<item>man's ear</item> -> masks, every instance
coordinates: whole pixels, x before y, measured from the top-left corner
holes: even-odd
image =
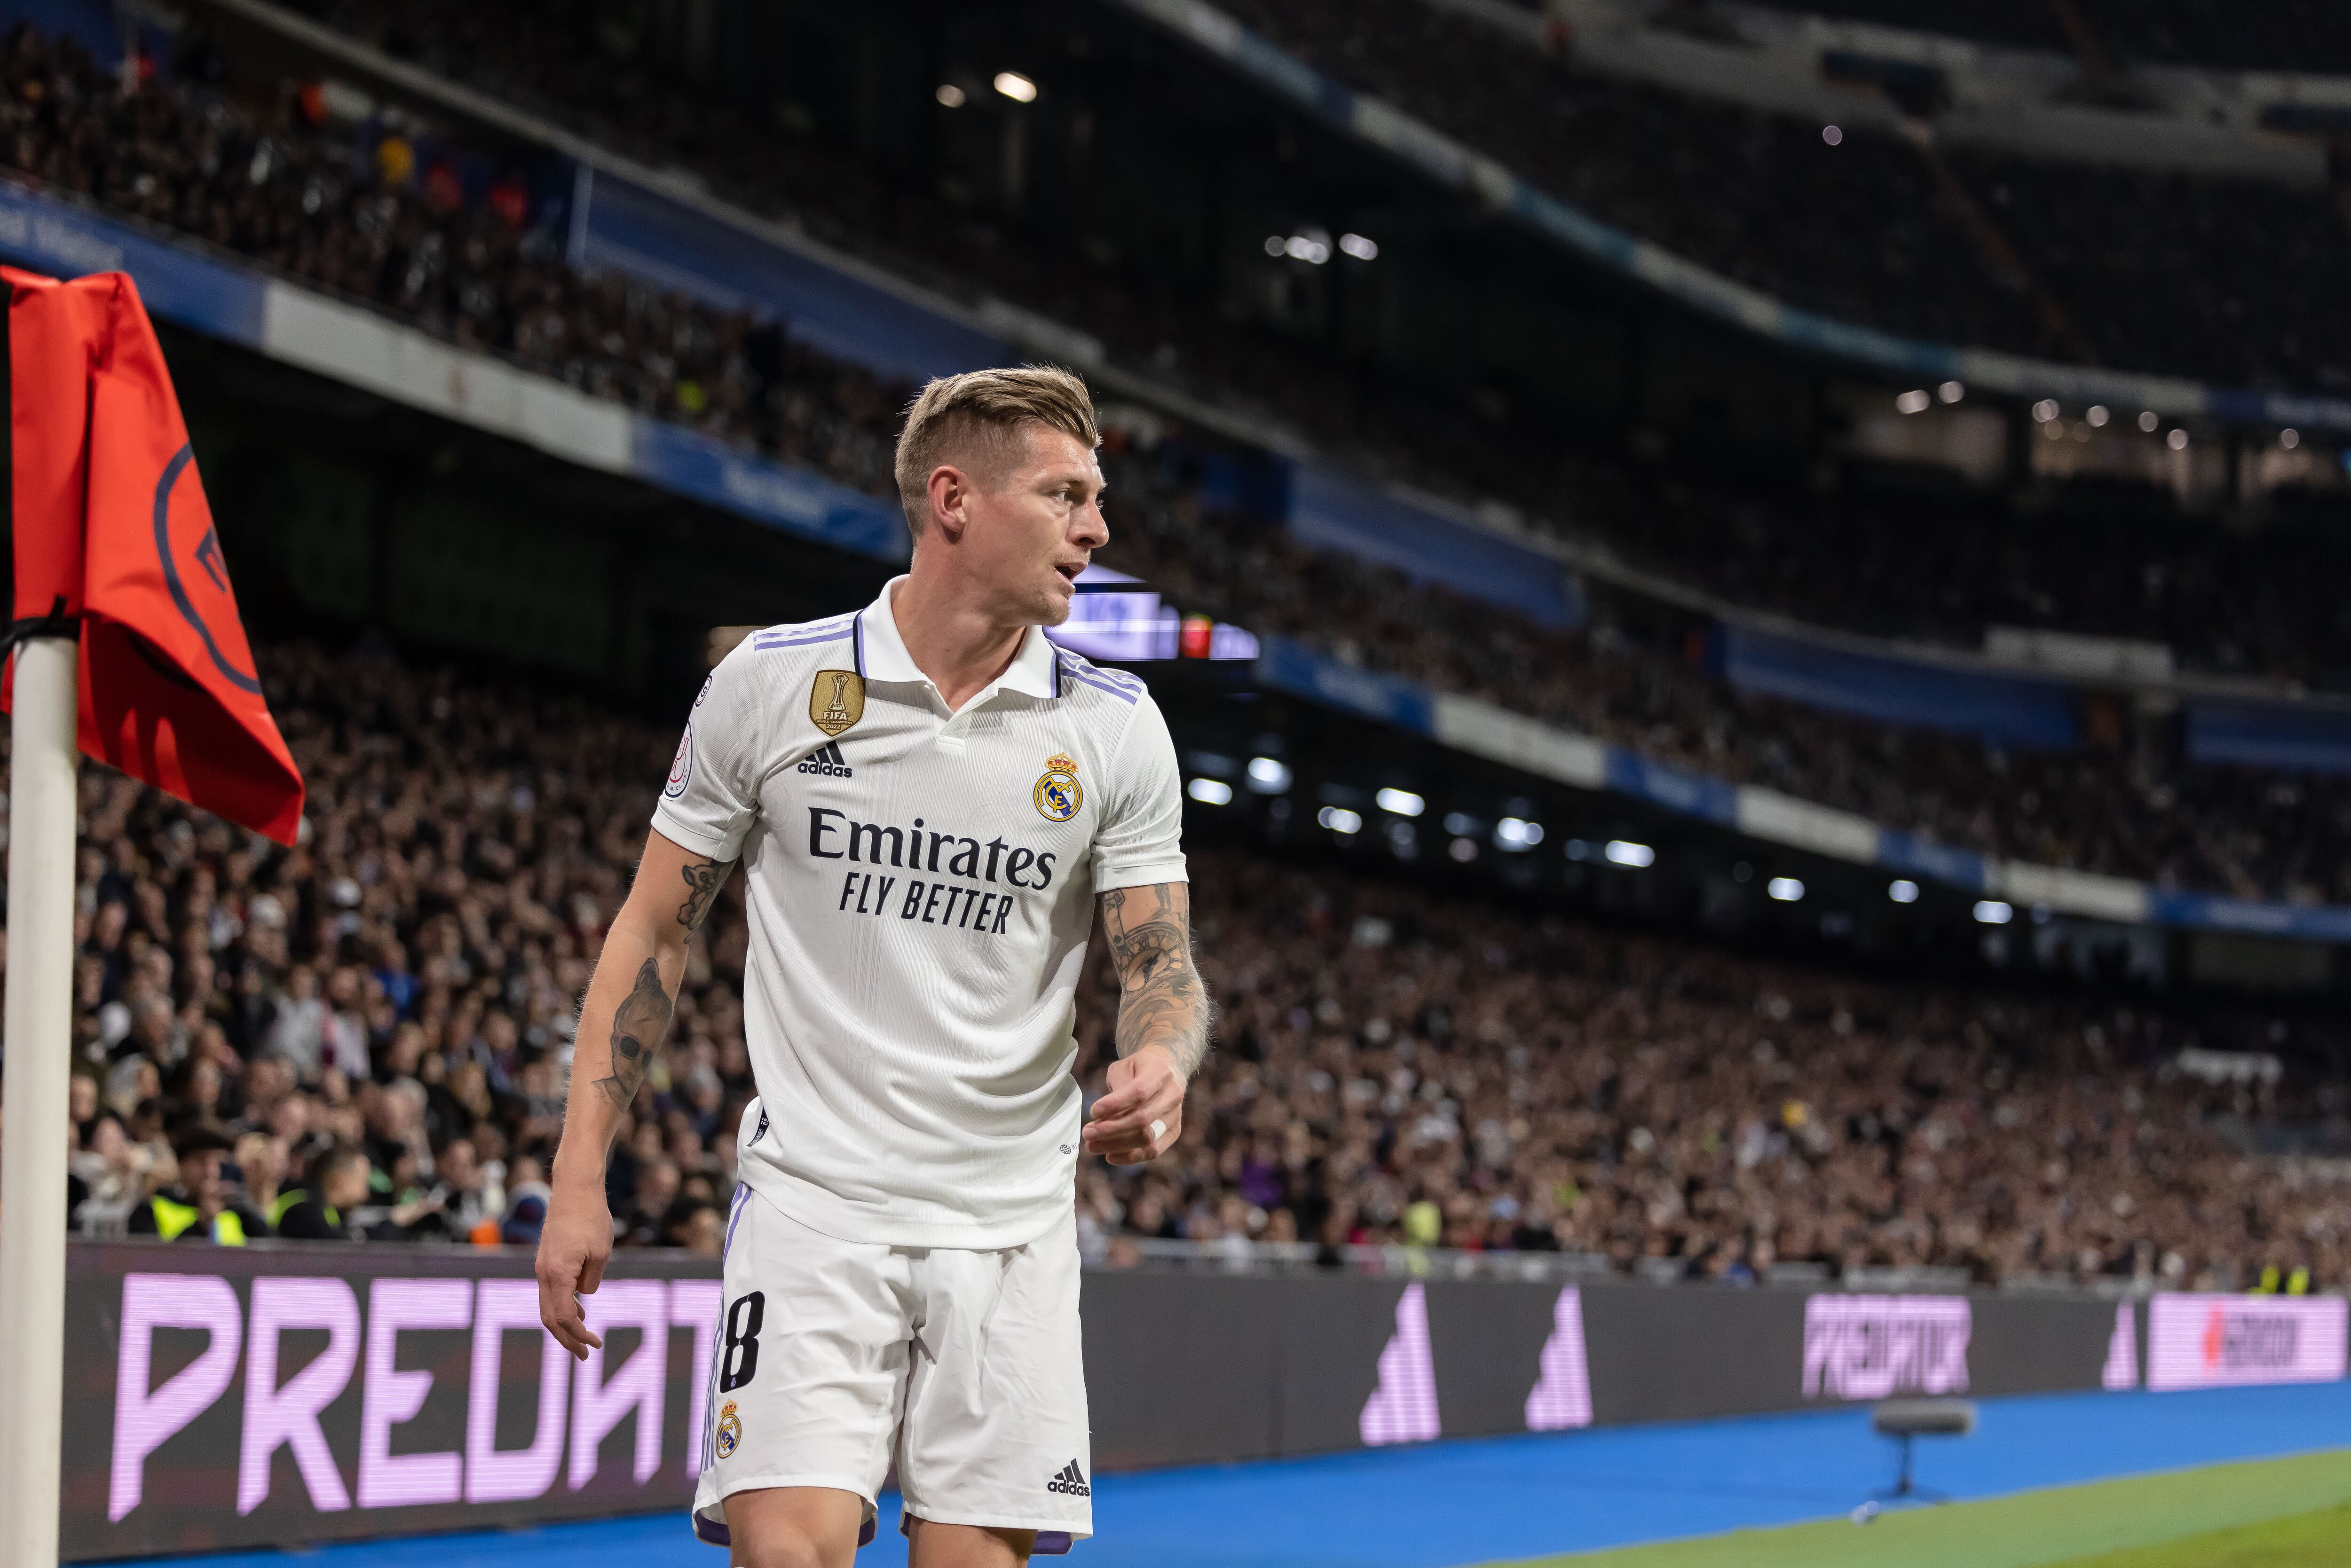
[[[941,533],[949,543],[958,542],[968,525],[967,506],[973,487],[968,475],[953,465],[942,465],[932,471],[926,486],[931,512],[930,530]]]

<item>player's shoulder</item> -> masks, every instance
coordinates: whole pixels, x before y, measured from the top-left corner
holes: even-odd
[[[1150,703],[1149,688],[1142,679],[1129,672],[1101,666],[1070,649],[1055,644],[1053,649],[1055,686],[1065,700],[1075,699],[1081,707],[1101,706],[1112,716],[1123,719],[1128,711]]]
[[[815,621],[772,625],[753,632],[738,648],[752,657],[817,649],[832,643],[853,644],[858,635],[857,622],[861,612],[852,612]]]

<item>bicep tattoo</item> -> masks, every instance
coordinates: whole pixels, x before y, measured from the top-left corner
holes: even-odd
[[[1207,988],[1194,960],[1189,938],[1187,900],[1170,883],[1151,888],[1152,909],[1129,908],[1144,901],[1129,898],[1129,890],[1113,890],[1102,897],[1103,916],[1122,990],[1115,1045],[1122,1058],[1151,1043],[1165,1048],[1187,1077],[1196,1069],[1208,1049],[1211,1011]]]
[[[677,910],[677,923],[689,932],[696,930],[705,918],[733,866],[733,862],[701,862],[685,863],[680,871],[687,890],[687,895]]]
[[[655,1055],[665,1042],[674,1012],[674,1000],[662,982],[656,961],[649,956],[643,964],[631,992],[615,1007],[611,1040],[611,1058],[607,1075],[595,1084],[617,1111],[626,1112],[630,1108]]]

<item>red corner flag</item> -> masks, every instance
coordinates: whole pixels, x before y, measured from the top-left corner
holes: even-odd
[[[0,281],[14,290],[8,303],[16,631],[58,617],[79,617],[79,750],[149,784],[286,844],[293,843],[304,800],[304,783],[268,711],[162,350],[131,278],[105,272],[64,283],[0,267]]]

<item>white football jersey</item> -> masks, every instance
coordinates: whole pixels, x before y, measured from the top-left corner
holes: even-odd
[[[740,1143],[743,1179],[803,1225],[844,1240],[982,1249],[1019,1247],[1042,1236],[1071,1205],[1082,1096],[1072,1076],[1074,997],[1100,891],[1184,881],[1179,770],[1165,722],[1140,680],[1058,648],[1033,628],[1005,674],[953,715],[907,653],[890,608],[900,577],[860,613],[756,632],[725,658],[697,697],[653,825],[684,849],[742,864],[749,913],[744,1026],[759,1097]]]

